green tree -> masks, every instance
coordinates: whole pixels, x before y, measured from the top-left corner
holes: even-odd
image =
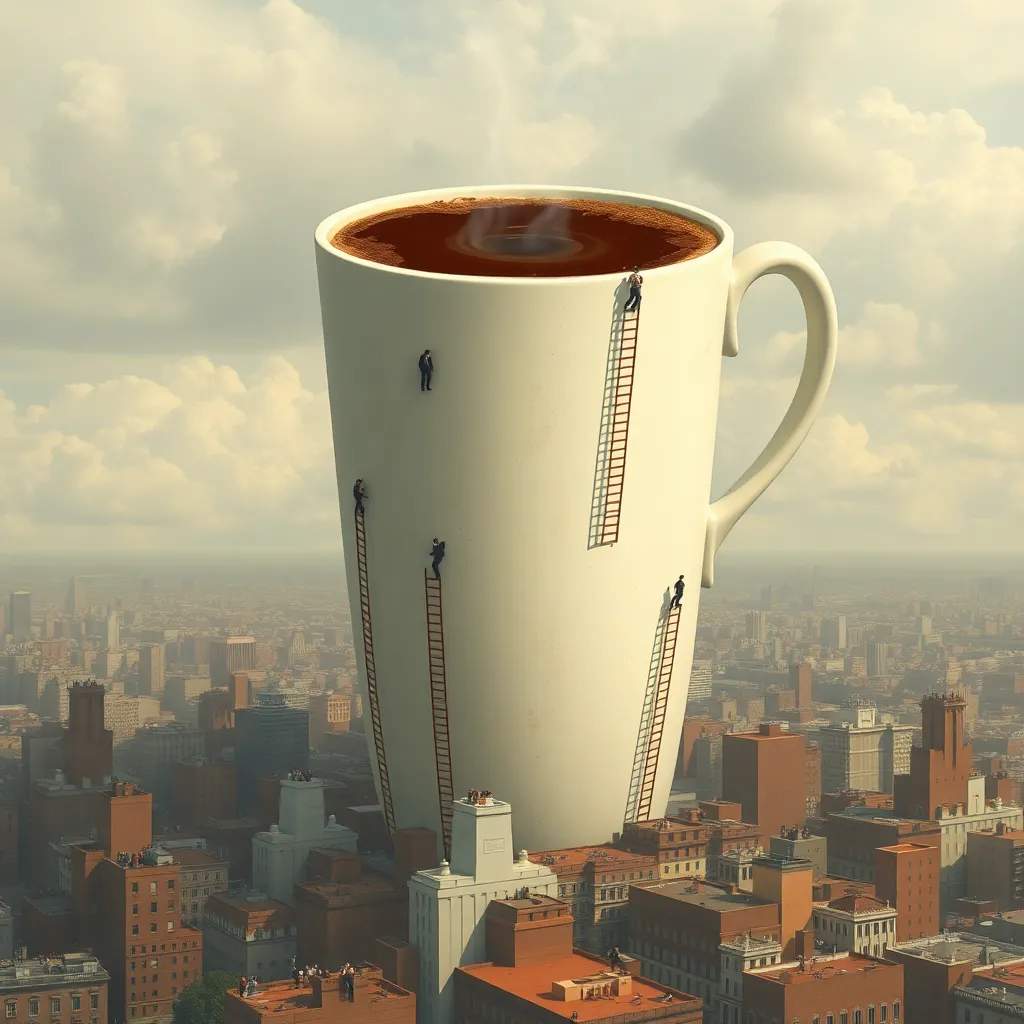
[[[190,985],[182,992],[173,1009],[173,1024],[223,1024],[225,1011],[224,1007],[226,991],[238,985],[238,978],[228,972],[211,972]]]

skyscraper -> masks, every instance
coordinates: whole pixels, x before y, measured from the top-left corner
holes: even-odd
[[[71,576],[65,600],[65,613],[72,618],[76,617],[86,611],[85,583],[79,576]]]
[[[10,596],[10,611],[8,627],[15,639],[30,639],[32,634],[31,594],[27,591],[13,591]]]
[[[259,808],[259,782],[261,778],[271,777],[284,778],[290,771],[304,769],[308,766],[309,752],[309,711],[280,704],[241,708],[235,711],[235,738],[234,742],[239,811],[243,814],[254,814]]]
[[[867,673],[869,677],[874,677],[883,676],[888,674],[888,662],[885,644],[879,643],[869,643],[867,646]]]
[[[119,614],[116,612],[111,612],[108,616],[106,626],[106,648],[110,651],[118,651],[120,648],[120,625]]]
[[[762,643],[767,640],[767,614],[762,610],[751,610],[746,613],[746,623],[747,637],[755,641]]]
[[[225,687],[230,686],[232,675],[237,672],[248,672],[256,669],[256,645],[255,638],[251,636],[232,636],[228,637],[212,637],[209,641],[209,656],[211,687]]]
[[[146,695],[162,694],[165,687],[165,648],[163,644],[144,645],[140,650],[139,667],[139,693]]]
[[[821,644],[833,650],[842,651],[847,649],[847,628],[845,616],[841,615],[824,619],[821,624]]]

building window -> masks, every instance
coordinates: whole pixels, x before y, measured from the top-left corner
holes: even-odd
[[[90,1008],[94,1010],[99,1010],[99,993],[90,993]]]
[[[51,996],[50,999],[50,1010],[51,1014],[59,1014],[61,1011],[61,1001],[59,997]]]
[[[888,1012],[888,1008],[887,1004],[881,1004],[879,1008],[879,1014],[880,1024],[887,1024]]]
[[[167,904],[167,908],[168,912],[172,912],[173,914],[175,908],[175,904],[173,900],[169,900]]]
[[[131,935],[135,936],[139,935],[139,928],[138,924],[133,924],[131,927]]]
[[[136,881],[131,884],[131,894],[138,894],[139,890],[139,885]]]
[[[872,1004],[868,1006],[867,1011],[868,1024],[875,1024],[875,1008]]]
[[[168,920],[166,926],[168,933],[173,932],[174,928],[174,924],[172,920]]]
[[[6,1019],[13,1020],[17,1018],[17,1003],[14,1001],[8,1001],[5,1005],[5,1013]]]
[[[139,906],[137,903],[132,905],[132,916],[138,916],[139,912]]]
[[[853,1024],[863,1024],[862,1016],[862,1012],[860,1008],[855,1008],[853,1015]]]
[[[168,891],[174,891],[175,887],[175,881],[172,879],[167,882],[167,887]]]
[[[29,997],[28,1004],[28,1011],[30,1015],[38,1015],[39,1013],[40,1001],[38,996]]]
[[[150,894],[154,896],[157,892],[157,882],[153,880],[150,884]]]
[[[892,1010],[893,1008],[893,1014],[892,1014],[894,1022],[899,1022],[900,1018],[900,1000],[894,1000]]]
[[[150,913],[158,913],[158,906],[156,901],[152,901],[150,905]]]
[[[71,995],[71,1010],[76,1011],[81,1010],[81,997],[78,995]]]

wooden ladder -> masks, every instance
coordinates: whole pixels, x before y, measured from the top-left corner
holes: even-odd
[[[602,545],[616,543],[618,539],[624,488],[628,437],[640,314],[638,310],[623,313],[622,336],[613,382],[607,477],[607,486],[600,541]]]
[[[659,661],[656,690],[637,807],[637,821],[649,821],[667,710],[669,693],[680,619],[680,606],[673,604],[669,609],[663,645]]]
[[[357,566],[362,634],[368,698],[384,815],[389,834],[393,834],[396,826],[384,745],[374,654],[372,624],[368,579],[365,522],[365,512],[357,509],[355,515]]]
[[[424,569],[430,687],[438,793],[445,857],[450,860],[454,797],[448,712],[441,580],[435,577],[431,569]]]

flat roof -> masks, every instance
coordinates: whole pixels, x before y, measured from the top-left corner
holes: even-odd
[[[1024,959],[1024,947],[1005,942],[990,939],[974,933],[944,932],[938,935],[893,944],[888,948],[894,952],[949,964],[967,962],[981,964],[987,955],[989,962],[996,963],[1009,960]]]
[[[773,902],[743,891],[731,893],[720,887],[711,885],[701,881],[681,878],[669,881],[640,883],[634,886],[639,890],[655,892],[660,895],[693,905],[702,906],[720,913],[725,913],[756,906],[777,906]]]
[[[653,855],[630,852],[607,845],[595,845],[529,853],[528,858],[531,863],[544,866],[559,867],[563,869],[581,867],[591,862],[606,868],[619,867],[626,867],[631,863],[641,860],[653,861]]]
[[[581,1022],[634,1015],[648,1017],[652,1010],[664,1008],[666,1014],[677,1012],[687,1001],[700,1006],[700,1000],[664,986],[633,976],[628,994],[586,1000],[566,1001],[558,999],[550,993],[554,982],[586,979],[605,973],[612,976],[606,962],[576,954],[544,963],[512,967],[504,967],[487,964],[463,966],[457,970],[569,1020],[575,1012]],[[662,1001],[666,993],[671,991],[676,997],[671,1004]],[[633,1003],[638,995],[641,1002]]]
[[[830,977],[867,973],[881,969],[896,969],[898,965],[861,954],[851,952],[813,957],[803,970],[798,960],[762,968],[750,968],[747,973],[784,985],[799,985],[817,982]]]
[[[934,850],[938,848],[927,844],[903,842],[877,848],[878,849],[886,852],[903,853],[907,853],[922,850]]]
[[[239,1000],[260,1013],[262,1019],[273,1018],[278,1014],[283,1016],[293,1014],[297,1011],[314,1009],[312,984],[308,980],[297,989],[293,980],[260,983],[255,994],[244,999],[238,995],[237,985],[227,990],[227,999]],[[413,998],[411,993],[381,978],[372,978],[367,981],[357,977],[357,1001],[366,1001],[368,995],[376,1004],[374,1014],[387,1012],[387,1008],[380,1006],[378,1000],[391,1000],[396,1002]],[[342,1009],[337,1018],[341,1019],[348,1004],[344,1001],[338,1001]],[[357,976],[362,973],[357,965]],[[336,972],[333,976],[337,985]]]
[[[206,851],[185,848],[181,849],[176,848],[165,851],[173,856],[175,863],[185,867],[195,867],[220,865],[226,863],[224,859],[213,855]]]

